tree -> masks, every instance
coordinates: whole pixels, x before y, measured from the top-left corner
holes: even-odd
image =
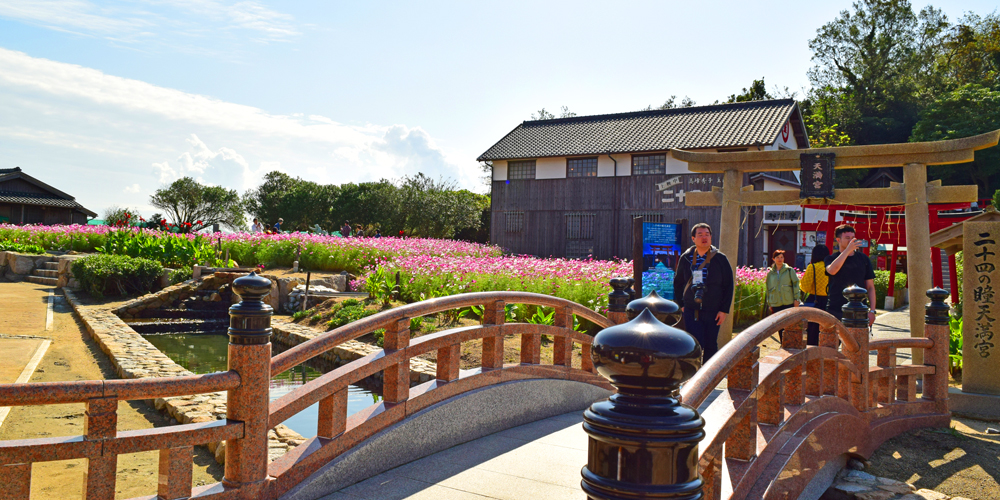
[[[533,112],[530,119],[536,121],[539,120],[543,120],[554,119],[555,115],[549,112],[543,107],[539,110],[537,114]]]
[[[564,118],[573,117],[577,116],[577,113],[570,111],[567,106],[562,106],[561,109],[560,118]]]
[[[983,17],[970,13],[959,19],[958,23],[949,30],[944,42],[944,51],[936,62],[934,73],[941,75],[943,90],[953,90],[962,85],[972,83],[995,89],[1000,88],[1000,17],[995,12]]]
[[[759,80],[754,80],[749,89],[744,87],[740,94],[734,94],[729,96],[727,103],[745,102],[763,100],[769,100],[775,98],[766,91],[764,79],[763,77]]]
[[[871,144],[903,142],[908,138],[921,106],[920,91],[931,83],[928,75],[941,48],[942,36],[949,24],[940,10],[927,6],[916,16],[908,0],[861,0],[853,4],[853,12],[842,11],[837,19],[821,27],[809,44],[816,65],[807,72],[819,99],[825,101],[828,123],[836,123],[859,144]]]
[[[942,95],[923,111],[910,139],[914,142],[943,140],[966,137],[990,131],[1000,129],[1000,90],[994,90],[975,84],[968,84]],[[978,184],[980,193],[988,193],[1000,186],[1000,150],[996,147],[976,152],[974,163],[940,167],[935,171],[946,184],[966,184],[970,182]]]
[[[324,229],[331,230],[339,226],[333,219],[331,210],[340,190],[337,185],[324,185],[294,177],[278,171],[273,171],[266,174],[261,185],[244,193],[242,202],[245,211],[269,226],[280,218],[284,219],[283,229],[292,230],[307,230],[317,225]]]
[[[137,226],[144,222],[140,216],[137,210],[124,207],[120,207],[117,205],[110,205],[104,212],[103,216],[106,225],[113,226]]]
[[[416,176],[404,177],[399,188],[400,211],[405,218],[404,229],[410,235],[437,238],[452,238],[458,232],[466,228],[479,229],[481,222],[481,215],[483,207],[488,204],[488,198],[465,190],[456,190],[453,183],[442,180],[437,181],[419,172]]]
[[[676,101],[676,95],[671,95],[665,102],[664,104],[654,109],[664,110],[671,109],[681,107],[691,107],[695,105],[695,101],[687,96],[684,97],[682,101],[678,104]],[[655,108],[651,105],[644,110],[652,110]]]
[[[184,232],[196,231],[220,223],[233,230],[243,229],[246,224],[241,201],[237,192],[220,187],[203,185],[188,176],[175,181],[168,186],[158,189],[150,198],[150,204],[164,211],[174,224]]]

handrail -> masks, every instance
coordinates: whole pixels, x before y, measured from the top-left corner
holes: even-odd
[[[869,350],[877,350],[891,347],[902,348],[919,348],[930,349],[934,347],[934,342],[932,339],[921,337],[906,337],[908,338],[887,339],[877,340],[869,342]]]
[[[404,318],[413,318],[446,310],[501,301],[508,303],[527,304],[554,307],[569,307],[574,315],[584,318],[603,328],[609,327],[614,324],[607,318],[594,311],[574,302],[561,298],[529,292],[476,292],[447,296],[406,305],[378,313],[327,332],[274,356],[271,362],[271,374],[276,375],[302,363],[344,342],[349,341],[378,329],[387,327],[391,324]]]
[[[459,327],[415,338],[409,347],[394,351],[380,350],[341,366],[310,381],[279,397],[270,404],[270,415],[268,427],[272,428],[324,398],[345,387],[404,360],[454,344],[497,335],[504,328],[517,327],[517,334],[535,334],[566,338],[572,341],[590,343],[591,337],[562,327],[517,323],[513,323],[502,326],[494,325]]]
[[[781,329],[802,321],[818,322],[821,328],[833,328],[844,345],[845,350],[855,352],[860,348],[857,341],[849,335],[847,329],[829,313],[815,308],[799,307],[778,312],[751,326],[738,335],[717,352],[680,390],[683,403],[695,407],[700,406],[712,391],[727,375],[732,366],[749,354],[754,347],[771,335]]]
[[[223,391],[239,387],[241,383],[240,375],[235,371],[228,371],[208,374],[173,377],[163,377],[121,380],[103,380],[52,382],[39,382],[28,384],[0,384],[0,406],[19,406],[72,403],[81,403],[93,398],[114,397],[120,400],[148,399]]]

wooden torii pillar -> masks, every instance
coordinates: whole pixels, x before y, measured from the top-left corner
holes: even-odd
[[[733,260],[738,251],[741,209],[742,205],[800,205],[804,204],[905,205],[908,256],[909,260],[908,277],[911,309],[910,330],[913,337],[924,337],[923,307],[927,301],[924,291],[932,288],[932,277],[928,203],[972,202],[977,200],[977,186],[942,186],[940,181],[927,182],[927,166],[970,162],[974,160],[974,151],[997,145],[1000,135],[1000,130],[975,136],[945,141],[806,149],[713,153],[672,150],[673,157],[688,164],[688,170],[697,173],[723,173],[723,186],[708,192],[688,192],[685,201],[687,206],[722,206],[721,226],[718,230],[720,250]],[[835,169],[890,167],[903,167],[904,183],[892,183],[889,188],[837,189],[833,199],[800,199],[797,191],[754,191],[753,186],[742,186],[743,173],[797,171],[801,169],[800,155],[835,153]],[[732,338],[732,313],[720,331],[719,343],[720,347]],[[915,350],[912,363],[922,363],[922,350]]]

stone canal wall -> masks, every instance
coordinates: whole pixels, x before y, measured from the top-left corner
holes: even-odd
[[[148,296],[141,297],[114,309],[98,305],[86,305],[72,290],[63,290],[67,299],[86,326],[88,332],[111,361],[120,378],[174,377],[194,374],[174,362],[126,324],[115,312],[122,309],[134,310],[141,306],[145,308],[163,298],[162,294],[183,294],[183,290],[196,289],[200,284],[193,280],[163,290],[152,299]],[[147,403],[170,416],[176,422],[186,424],[224,419],[226,415],[226,392],[213,393],[156,399]],[[271,460],[281,456],[289,449],[305,441],[303,437],[282,424],[269,432],[269,452]],[[217,461],[224,463],[225,447],[223,443],[209,443],[208,449],[214,453]]]

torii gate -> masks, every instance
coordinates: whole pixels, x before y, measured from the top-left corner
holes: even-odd
[[[713,153],[672,150],[673,157],[688,164],[688,170],[697,173],[723,173],[723,187],[715,187],[709,192],[688,192],[685,201],[687,206],[722,206],[721,226],[718,231],[720,251],[734,257],[738,251],[741,206],[746,205],[818,205],[835,204],[858,205],[905,205],[905,226],[908,237],[909,269],[908,278],[912,311],[919,311],[910,315],[911,337],[924,337],[923,307],[927,300],[922,291],[932,288],[932,278],[928,204],[973,202],[978,199],[977,186],[941,186],[940,181],[928,182],[926,166],[970,162],[974,160],[974,151],[998,145],[1000,129],[975,136],[945,141],[805,149]],[[807,155],[826,155],[835,154],[835,169],[890,167],[904,167],[903,183],[884,188],[836,189],[833,198],[814,198],[800,199],[800,193],[793,191],[754,191],[753,186],[742,186],[743,173],[801,170],[801,158]],[[732,313],[720,330],[719,345],[723,345],[732,338]],[[913,364],[922,363],[922,351],[914,349]]]

